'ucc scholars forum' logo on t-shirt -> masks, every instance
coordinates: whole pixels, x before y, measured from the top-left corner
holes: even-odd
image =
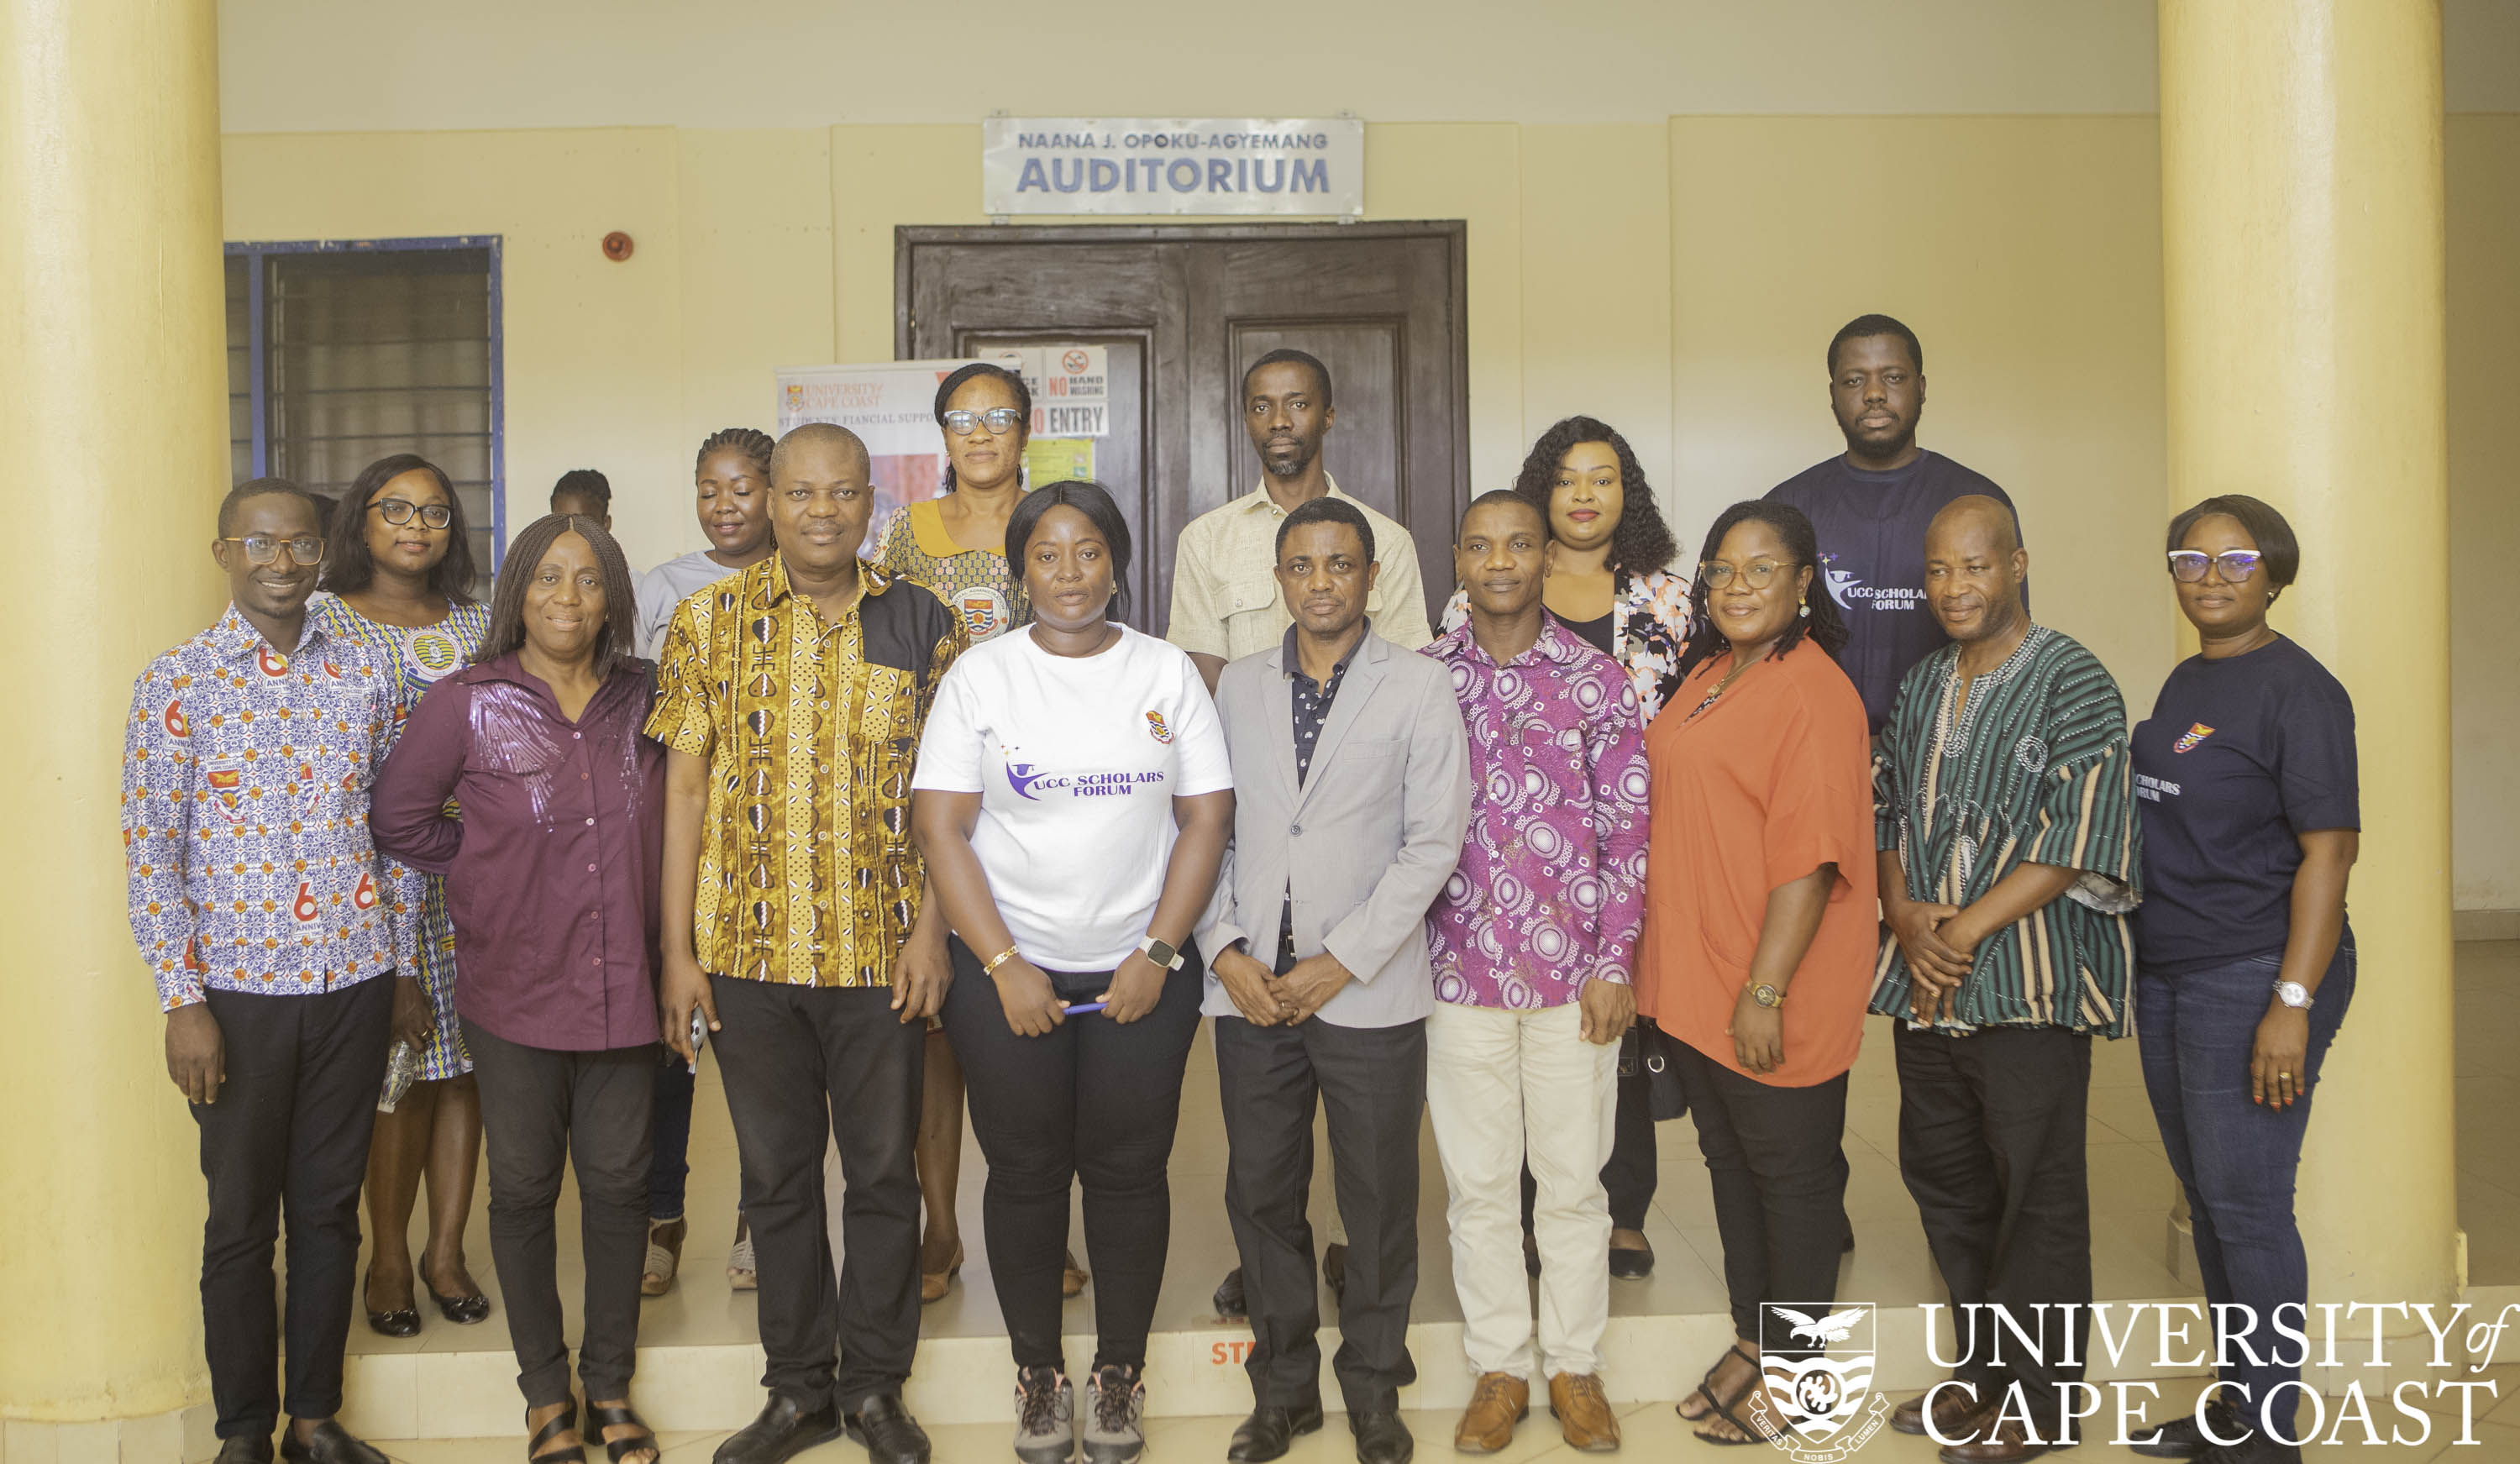
[[[1162,770],[1084,773],[1072,775],[1053,775],[1036,772],[1033,764],[1009,761],[1005,768],[1012,791],[1028,800],[1041,802],[1044,792],[1065,792],[1072,797],[1126,796],[1143,786],[1163,784],[1168,775]]]
[[[1859,600],[1876,611],[1912,610],[1922,606],[1925,597],[1921,590],[1905,587],[1876,587],[1868,585],[1851,571],[1836,566],[1836,555],[1824,553],[1820,555],[1823,577],[1829,594],[1842,610],[1851,612],[1864,607]]]

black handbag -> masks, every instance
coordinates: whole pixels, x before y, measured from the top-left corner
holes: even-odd
[[[1658,1122],[1681,1118],[1687,1114],[1688,1105],[1676,1059],[1679,1041],[1664,1033],[1649,1019],[1638,1018],[1622,1042],[1636,1044],[1634,1070],[1630,1065],[1630,1054],[1622,1050],[1621,1071],[1641,1070],[1647,1080],[1651,1119]]]

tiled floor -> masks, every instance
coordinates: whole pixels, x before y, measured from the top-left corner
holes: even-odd
[[[2458,948],[2459,1202],[2474,1285],[2520,1284],[2520,943],[2476,943]],[[2102,1300],[2188,1296],[2195,1290],[2171,1271],[2167,1219],[2175,1194],[2130,1043],[2102,1043],[2095,1052],[2090,1127],[2095,1290]],[[1847,1204],[1860,1239],[1839,1294],[1891,1307],[1940,1299],[1940,1288],[1895,1162],[1897,1096],[1886,1025],[1876,1020],[1852,1079],[1846,1148],[1852,1169]],[[691,1232],[684,1283],[644,1310],[642,1348],[753,1343],[753,1299],[730,1290],[720,1269],[734,1233],[735,1147],[713,1067],[704,1063],[691,1153]],[[1235,1258],[1219,1205],[1223,1145],[1212,1057],[1203,1034],[1193,1055],[1172,1169],[1175,1221],[1157,1330],[1210,1325],[1208,1294]],[[1613,1286],[1614,1315],[1721,1312],[1721,1255],[1690,1124],[1660,1126],[1662,1186],[1646,1228],[1659,1257],[1653,1277]],[[985,1175],[975,1145],[966,1140],[960,1206],[970,1258],[952,1294],[922,1314],[923,1332],[936,1338],[1003,1335],[980,1240],[978,1210]],[[1421,1142],[1421,1271],[1415,1315],[1426,1321],[1458,1321],[1443,1222],[1441,1179],[1430,1136]],[[397,1342],[355,1327],[353,1352],[477,1351],[503,1346],[498,1316],[476,1328],[450,1327],[431,1314],[421,1338]],[[2520,1460],[2519,1374],[2478,1424],[2478,1442],[2450,1457]],[[1217,1459],[1233,1418],[1156,1419],[1149,1437],[1158,1450]],[[1630,1414],[1628,1453],[1657,1458],[1698,1450],[1660,1402]],[[517,1442],[414,1441],[390,1451],[414,1464],[464,1464],[512,1459]],[[940,1428],[938,1460],[1004,1458],[1005,1432],[997,1424]],[[1564,1455],[1542,1412],[1505,1462]],[[476,1276],[497,1297],[480,1209],[487,1192],[477,1196],[467,1244]],[[1864,1450],[1868,1464],[1929,1456],[1917,1442],[1883,1433]],[[1331,1433],[1307,1441],[1290,1458],[1320,1461],[1350,1456],[1334,1420]],[[562,1198],[561,1251],[564,1275],[579,1256],[573,1190]],[[673,1437],[673,1464],[699,1464],[721,1434]],[[1419,1438],[1443,1452],[1451,1418],[1413,1417]],[[1092,1290],[1068,1306],[1067,1331],[1090,1335]],[[2391,1457],[2427,1458],[2447,1435],[2419,1448],[2388,1450]],[[1327,1214],[1327,1173],[1319,1177],[1315,1215]],[[2164,1384],[2166,1401],[2195,1385]],[[2119,1450],[2087,1446],[2083,1455],[2112,1456]]]

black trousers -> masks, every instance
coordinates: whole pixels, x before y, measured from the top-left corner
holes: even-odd
[[[626,1398],[634,1366],[645,1252],[657,1045],[592,1051],[554,1050],[512,1043],[467,1019],[462,1026],[478,1083],[488,1157],[490,1237],[521,1390],[529,1410],[569,1398],[568,1362],[556,1266],[555,1214],[565,1167],[574,1164],[580,1197],[584,1290],[579,1374],[588,1399]]]
[[[1960,1362],[1954,1375],[1976,1386],[1979,1399],[1999,1398],[2014,1382],[2023,1383],[2029,1416],[2047,1437],[2062,1422],[2057,1384],[2081,1382],[2085,1367],[2057,1360],[2084,1357],[2092,1297],[2090,1214],[2086,1158],[2091,1039],[2062,1028],[1998,1027],[1961,1037],[1914,1030],[1901,1022],[1893,1037],[1901,1088],[1900,1162],[1952,1302]],[[2041,1344],[2034,1354],[1996,1323],[1996,1307]],[[2054,1307],[2072,1305],[2071,1323],[2061,1322]]]
[[[1009,1026],[993,981],[959,937],[948,943],[955,970],[942,1017],[965,1075],[973,1131],[989,1169],[983,1203],[985,1246],[1014,1360],[1021,1367],[1063,1367],[1060,1278],[1067,1242],[1070,1187],[1082,1183],[1087,1255],[1093,1271],[1098,1343],[1095,1364],[1142,1368],[1168,1250],[1171,1200],[1166,1168],[1176,1132],[1183,1077],[1198,1019],[1204,970],[1194,946],[1185,946],[1186,963],[1167,979],[1155,1009],[1134,1023],[1118,1025],[1100,1013],[1071,1016],[1045,1037],[1020,1037]],[[1107,987],[1108,973],[1051,973],[1055,988],[1070,1001],[1087,999]]]
[[[209,991],[205,998],[224,1042],[225,1080],[211,1104],[192,1104],[208,1196],[201,1286],[217,1438],[272,1436],[284,1405],[292,1418],[324,1419],[338,1413],[342,1398],[342,1355],[350,1317],[361,1234],[358,1205],[389,1042],[392,980],[376,978],[322,995],[267,996]],[[279,1387],[281,1336],[272,1261],[285,1205],[287,1220],[286,1394]]]
[[[1848,1080],[1845,1075],[1801,1088],[1763,1084],[1711,1059],[1684,1043],[1670,1044],[1688,1097],[1710,1180],[1735,1336],[1759,1339],[1760,1350],[1787,1356],[1813,1356],[1817,1349],[1792,1337],[1790,1323],[1762,1317],[1762,1303],[1775,1303],[1819,1317],[1834,1303],[1845,1227],[1844,1197],[1850,1170],[1842,1146]]]
[[[1350,1413],[1396,1409],[1399,1390],[1417,1380],[1405,1334],[1418,1277],[1418,1135],[1427,1081],[1424,1021],[1384,1028],[1343,1028],[1315,1018],[1292,1027],[1257,1027],[1238,1016],[1224,1016],[1213,1024],[1221,1100],[1230,1152],[1225,1197],[1242,1269],[1254,1343],[1245,1363],[1256,1405],[1295,1408],[1318,1401],[1320,1368],[1318,1281],[1306,1208],[1314,1167],[1313,1121],[1317,1094],[1327,1114],[1335,1195],[1347,1235],[1346,1277],[1339,1308],[1342,1342],[1332,1363]]]
[[[1606,1192],[1612,1227],[1642,1231],[1658,1187],[1658,1153],[1647,1073],[1640,1066],[1634,1071],[1623,1069],[1617,1078],[1613,1150],[1599,1174]],[[1537,1194],[1537,1180],[1526,1163],[1521,1174],[1522,1223],[1526,1236],[1531,1232]]]
[[[711,976],[721,1031],[713,1035],[739,1150],[742,1195],[759,1270],[758,1322],[767,1360],[764,1387],[812,1410],[829,1402],[854,1412],[870,1397],[898,1391],[910,1374],[919,1334],[919,1191],[914,1155],[923,1075],[924,1023],[900,1021],[888,988],[815,988]],[[835,1139],[845,1187],[841,1220],[844,1256],[835,1275],[825,1194],[824,1156]]]

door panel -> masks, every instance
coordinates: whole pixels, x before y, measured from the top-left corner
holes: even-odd
[[[1306,349],[1331,369],[1337,421],[1324,446],[1325,462],[1343,489],[1409,526],[1431,602],[1450,589],[1449,541],[1467,491],[1463,229],[1459,223],[1173,227],[907,228],[896,231],[896,353],[906,359],[969,353],[992,345],[1072,342],[1111,346],[1113,437],[1097,444],[1097,471],[1130,515],[1136,543],[1129,623],[1159,634],[1168,610],[1174,542],[1189,519],[1251,489],[1262,473],[1240,420],[1241,371],[1272,348]]]

